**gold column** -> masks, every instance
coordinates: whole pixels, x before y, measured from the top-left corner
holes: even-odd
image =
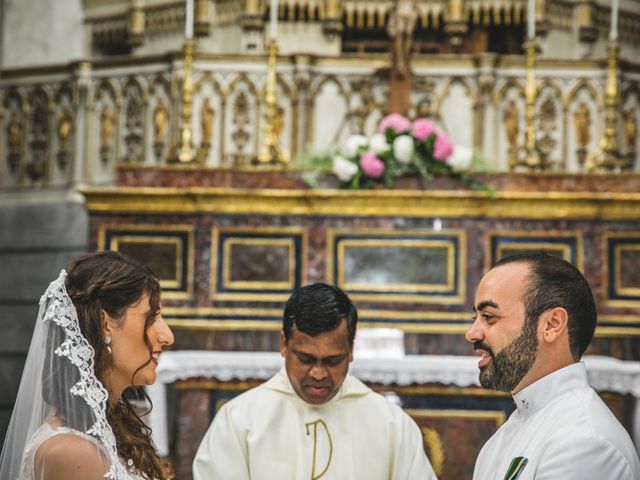
[[[169,159],[170,161],[184,164],[193,162],[194,158],[194,152],[192,140],[192,130],[191,125],[193,92],[192,69],[194,43],[192,39],[186,39],[184,46],[184,59],[183,76],[182,99],[182,123],[181,127],[180,138],[177,145],[172,148],[172,153]]]
[[[323,30],[325,34],[330,35],[338,34],[343,30],[342,19],[342,8],[343,0],[325,0],[324,16],[323,23]]]
[[[528,40],[523,45],[526,57],[525,117],[525,141],[523,146],[519,147],[515,158],[510,159],[510,165],[513,167],[525,167],[531,170],[543,170],[547,169],[549,165],[544,163],[539,154],[537,147],[535,124],[535,106],[537,95],[537,91],[535,79],[535,69],[537,48],[537,44],[536,40]]]
[[[596,150],[592,154],[587,157],[586,166],[588,170],[610,171],[624,166],[624,161],[621,157],[618,149],[617,132],[617,120],[619,103],[618,74],[618,63],[619,45],[617,40],[610,40],[608,47],[608,68],[605,89],[605,123],[603,135]]]
[[[258,0],[246,0],[244,12],[241,17],[241,25],[244,30],[262,30],[264,26],[259,7],[259,3]]]
[[[266,165],[287,165],[290,159],[289,152],[281,146],[279,136],[282,127],[276,124],[284,119],[279,119],[278,108],[276,101],[276,69],[277,41],[270,40],[268,46],[267,78],[265,92],[266,114],[265,139],[260,153],[258,159],[259,164]]]
[[[525,43],[526,59],[526,88],[525,92],[526,106],[525,116],[526,124],[525,140],[526,156],[526,163],[529,168],[534,169],[542,167],[536,144],[535,119],[535,104],[537,96],[537,92],[535,78],[535,66],[537,43],[534,39]]]
[[[133,0],[132,3],[129,16],[129,20],[127,36],[127,43],[132,47],[136,47],[142,45],[144,39],[145,27],[145,14],[142,0]]]
[[[577,5],[576,9],[578,24],[578,32],[580,41],[589,44],[594,43],[598,36],[598,30],[595,24],[595,5],[590,2],[586,1]]]
[[[195,35],[199,37],[205,37],[209,35],[210,27],[208,4],[209,4],[209,0],[195,0],[195,8],[194,31]]]
[[[465,8],[463,0],[449,0],[446,13],[445,28],[445,32],[450,36],[449,41],[454,49],[458,48],[462,44],[463,36],[468,32],[468,26],[465,14]]]

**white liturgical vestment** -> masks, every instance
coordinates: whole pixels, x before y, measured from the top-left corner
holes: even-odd
[[[424,452],[422,436],[418,426],[400,407],[391,403],[348,374],[337,394],[323,405],[311,405],[302,400],[293,389],[284,368],[267,382],[233,399],[223,406],[216,415],[199,448],[193,464],[194,480],[390,480],[430,480],[436,478]]]
[[[588,383],[585,365],[580,362],[551,373],[517,393],[514,398],[517,408],[507,421],[484,446],[477,459],[473,480],[640,480],[640,466],[635,448],[627,432]]]

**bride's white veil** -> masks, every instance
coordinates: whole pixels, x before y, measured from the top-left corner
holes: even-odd
[[[139,479],[118,456],[114,434],[107,420],[106,409],[108,394],[101,382],[97,379],[94,370],[94,349],[81,332],[75,308],[65,288],[66,273],[63,269],[58,278],[51,283],[40,301],[40,307],[19,390],[0,459],[0,480],[35,479],[34,456],[39,446],[59,435],[74,435],[84,443],[83,448],[95,448],[94,454],[104,465],[105,478],[120,479]],[[40,461],[38,468],[41,474],[46,465]]]

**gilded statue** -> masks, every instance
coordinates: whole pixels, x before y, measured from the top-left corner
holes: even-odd
[[[577,144],[579,149],[586,149],[591,140],[591,114],[590,110],[585,102],[581,102],[578,107],[574,112],[573,116],[576,139]]]
[[[209,99],[205,99],[202,104],[200,112],[201,127],[202,139],[202,144],[210,145],[211,143],[213,132],[213,123],[215,115],[215,110],[210,106]]]
[[[277,106],[276,110],[276,114],[274,120],[274,131],[276,138],[280,138],[282,132],[284,128],[284,110],[281,106]]]
[[[413,41],[413,32],[416,26],[418,16],[415,0],[395,0],[387,25],[387,33],[393,40],[392,53],[393,65],[392,70],[396,76],[403,77],[410,73],[410,58]]]
[[[8,139],[9,151],[14,152],[18,152],[20,151],[23,139],[23,130],[22,123],[18,115],[14,112],[9,123],[8,128]]]
[[[626,151],[628,153],[636,153],[638,132],[637,121],[637,110],[634,105],[623,112],[624,139]]]
[[[517,147],[519,132],[519,112],[515,100],[511,99],[503,114],[503,122],[507,139],[510,149],[513,149]]]
[[[110,105],[105,105],[102,110],[101,117],[101,145],[104,147],[108,146],[111,142],[112,136],[113,134],[115,117],[113,109]]]
[[[58,127],[58,133],[59,151],[67,151],[71,149],[69,144],[73,128],[72,118],[68,110],[65,108],[62,113],[59,120]]]
[[[154,142],[154,143],[158,144],[162,144],[167,136],[168,128],[169,113],[166,107],[162,101],[158,101],[153,113]]]

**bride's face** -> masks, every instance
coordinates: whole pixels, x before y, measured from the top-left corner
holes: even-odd
[[[108,372],[106,382],[110,390],[118,395],[127,387],[131,385],[149,385],[154,383],[156,379],[156,368],[158,364],[158,357],[164,347],[173,343],[174,337],[172,332],[162,317],[161,313],[152,311],[147,293],[137,303],[131,306],[126,310],[122,319],[118,321],[111,319],[107,314],[107,334],[111,336],[111,367]],[[151,352],[145,340],[145,334],[151,346]]]

